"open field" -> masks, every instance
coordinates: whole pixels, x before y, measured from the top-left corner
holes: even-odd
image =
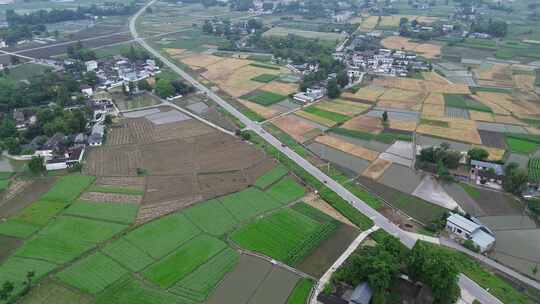
[[[93,202],[80,200],[75,203],[65,210],[64,214],[100,220],[122,223],[129,224],[135,220],[139,207],[137,204],[127,203],[117,203],[97,202]]]
[[[324,119],[332,121],[336,123],[342,123],[350,119],[350,117],[346,115],[341,113],[342,111],[328,110],[329,107],[327,103],[325,108],[324,104],[323,107],[319,107],[319,105],[312,106],[310,107],[304,108],[304,112],[318,116]],[[337,106],[330,106],[330,108],[334,108]],[[362,111],[364,110],[366,109],[362,109]]]
[[[286,115],[279,118],[273,121],[274,126],[275,125],[293,138],[297,141],[301,143],[311,139],[311,134],[317,131],[320,131],[315,124],[312,124],[294,115]]]
[[[354,145],[338,138],[326,135],[315,138],[317,139],[315,140],[320,143],[337,149],[350,154],[361,158],[369,161],[373,161],[377,158],[378,154],[376,151],[373,151],[360,146]]]
[[[171,292],[198,302],[206,300],[215,287],[223,278],[226,274],[234,268],[237,263],[239,258],[239,254],[231,248],[227,247],[181,280],[171,288]]]
[[[314,283],[312,280],[308,279],[303,279],[299,280],[293,291],[287,300],[287,304],[304,304],[306,303],[309,296],[313,287]]]
[[[359,131],[368,133],[377,134],[383,131],[382,119],[380,118],[368,116],[361,115],[353,118],[342,125],[343,128],[355,131]]]
[[[381,87],[370,85],[371,86],[362,87],[358,89],[355,93],[346,92],[342,93],[341,98],[347,99],[355,101],[360,101],[372,103],[376,102],[378,97],[382,95],[384,93],[385,89]]]
[[[385,38],[380,43],[386,48],[400,50],[413,51],[419,53],[423,56],[429,59],[432,59],[440,56],[441,52],[441,46],[436,44],[428,43],[421,43],[411,42],[411,40],[407,38],[399,36],[393,36]],[[398,22],[399,25],[399,19]]]
[[[257,187],[264,190],[265,189],[282,178],[282,177],[288,173],[288,171],[283,165],[279,164],[271,170],[262,176],[258,178],[255,184]]]
[[[332,112],[351,117],[359,114],[365,111],[370,107],[368,105],[361,103],[348,101],[339,99],[331,100],[320,102],[314,107],[320,109],[330,112]]]
[[[304,186],[299,185],[292,177],[288,176],[283,178],[279,181],[274,184],[266,190],[268,194],[282,204],[287,204],[291,202],[295,201],[301,198],[305,195],[305,191]]]
[[[294,114],[298,116],[314,122],[315,123],[319,124],[326,127],[331,127],[336,126],[337,122],[333,120],[313,113],[307,112],[303,110],[299,110],[301,111],[296,111]],[[317,110],[314,111],[316,111],[320,113],[322,112],[321,110],[317,111]],[[329,115],[332,116],[334,115]]]
[[[48,279],[47,281],[36,286],[22,299],[21,303],[26,304],[47,304],[51,303],[60,304],[88,304],[92,302],[92,298],[88,295],[75,291],[58,283]]]
[[[373,82],[373,84],[381,87],[394,88],[405,90],[420,92],[431,93],[461,94],[471,94],[468,86],[464,84],[443,83],[435,81],[422,80],[418,79],[397,77],[377,77]]]
[[[285,37],[291,34],[310,39],[316,39],[325,40],[333,43],[334,42],[343,40],[346,37],[342,34],[337,33],[319,32],[307,31],[287,28],[279,27],[274,27],[264,33],[263,36],[272,37],[272,36],[281,37]]]
[[[226,244],[219,240],[206,235],[200,235],[187,242],[179,248],[170,254],[151,266],[143,272],[143,276],[147,279],[165,289],[170,287],[191,272],[204,263],[216,254],[226,248]]]
[[[87,257],[57,274],[58,278],[65,283],[85,292],[92,294],[98,293],[102,291],[107,287],[128,273],[128,271],[120,265],[103,254],[98,252]]]
[[[288,97],[286,96],[271,92],[257,90],[257,91],[249,93],[249,94],[243,96],[242,99],[243,98],[261,105],[264,106],[270,106],[279,102],[282,101]]]
[[[250,110],[254,112],[259,115],[265,119],[269,119],[279,114],[279,111],[270,107],[265,106],[251,101],[240,99],[239,98],[238,102]]]
[[[299,262],[317,246],[319,242],[327,238],[336,228],[336,222],[319,223],[310,217],[292,209],[283,209],[267,217],[260,219],[241,228],[233,234],[232,238],[236,243],[245,248],[259,252],[289,264],[293,265]],[[315,212],[322,214],[317,210],[311,207],[306,207]]]
[[[381,177],[384,172],[392,163],[390,161],[378,158],[368,166],[364,172],[362,172],[362,175],[370,178],[374,180],[376,180]]]
[[[271,196],[255,188],[248,188],[248,189],[219,198],[219,200],[232,215],[239,221],[244,221],[270,210],[279,208],[282,204]]]
[[[129,276],[125,276],[99,295],[97,297],[96,304],[107,304],[111,303],[122,304],[162,304],[177,303],[183,300],[175,296],[160,289],[150,287],[146,284],[144,284],[133,277]]]
[[[203,231],[215,236],[220,236],[232,230],[238,223],[231,213],[217,200],[211,200],[206,202],[200,203],[184,211],[185,216]]]
[[[151,257],[141,249],[136,246],[125,238],[120,238],[115,241],[109,244],[102,249],[101,248],[102,252],[116,261],[117,261],[125,267],[130,270],[136,272],[141,270],[149,265],[154,262],[154,259]]]

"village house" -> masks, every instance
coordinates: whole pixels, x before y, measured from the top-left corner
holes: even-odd
[[[488,228],[484,226],[480,223],[478,223],[456,213],[452,213],[447,219],[446,225],[446,229],[450,232],[453,237],[461,241],[470,240],[478,247],[481,253],[483,253],[491,249],[495,242],[495,238],[493,233]]]
[[[105,130],[104,125],[100,123],[97,123],[93,126],[91,134],[88,138],[88,145],[93,146],[101,146],[103,143],[104,132]]]
[[[60,151],[64,149],[65,145],[65,135],[62,133],[56,133],[51,137],[40,147],[36,150],[35,155],[43,157],[47,159],[53,158],[55,151]]]
[[[85,64],[86,70],[87,72],[94,71],[98,69],[98,62],[95,60],[89,60],[91,61],[86,61]]]
[[[56,156],[51,159],[45,161],[45,166],[47,171],[56,170],[60,170],[70,168],[80,163],[83,158],[85,149],[84,145],[79,147],[74,147],[66,150],[62,156]]]
[[[476,184],[485,186],[496,189],[502,189],[502,180],[504,176],[504,169],[503,165],[495,163],[483,161],[475,160],[471,160],[470,168],[471,166],[470,175],[470,179],[476,183]]]
[[[324,97],[326,93],[326,89],[322,87],[312,87],[306,89],[306,92],[300,92],[295,94],[294,96],[294,100],[302,104],[306,104],[311,103],[320,99]]]

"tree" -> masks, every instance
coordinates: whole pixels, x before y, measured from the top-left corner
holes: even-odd
[[[45,172],[46,170],[44,163],[44,159],[40,156],[33,156],[28,164],[28,167],[31,173],[32,172],[34,174],[41,174]]]
[[[336,79],[339,86],[344,87],[348,85],[349,83],[349,78],[346,71],[342,71],[338,73]]]
[[[332,80],[328,81],[327,88],[327,93],[329,98],[334,99],[339,97],[341,93],[337,83],[336,79],[330,79]]]
[[[407,262],[408,275],[414,280],[423,282],[431,287],[434,298],[434,303],[441,304],[448,304],[456,302],[460,294],[460,289],[458,285],[458,278],[459,270],[453,259],[453,257],[442,249],[422,241],[418,241],[410,252]]]
[[[13,137],[17,135],[17,131],[15,123],[11,117],[7,115],[5,115],[0,126],[0,138],[4,138]]]
[[[98,78],[95,72],[94,71],[90,71],[84,74],[84,82],[90,86],[94,87],[97,83],[98,82]]]
[[[158,96],[164,98],[172,96],[175,92],[175,90],[173,86],[170,81],[163,79],[159,79],[156,83],[155,90]]]
[[[388,112],[385,110],[382,115],[383,124],[384,123],[388,122]]]
[[[503,181],[502,185],[504,190],[515,195],[520,196],[524,190],[528,181],[528,176],[527,171],[521,169],[517,163],[511,162],[505,167]]]
[[[5,300],[9,299],[14,289],[14,287],[13,283],[9,281],[5,281],[3,284],[1,289],[0,290],[0,300]]]
[[[484,149],[480,148],[471,148],[467,153],[468,155],[470,160],[486,160],[489,156],[489,152]]]
[[[146,79],[142,79],[144,80],[140,80],[137,84],[138,89],[144,91],[152,91],[152,88]]]

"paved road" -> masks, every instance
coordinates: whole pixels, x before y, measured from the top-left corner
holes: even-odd
[[[322,276],[317,283],[315,287],[309,303],[312,304],[318,304],[317,297],[323,290],[326,285],[330,280],[333,274],[346,260],[358,247],[364,240],[368,236],[380,228],[376,225],[361,233],[349,246],[343,253],[326,272]]]
[[[154,56],[159,59],[172,70],[198,89],[204,93],[215,102],[246,125],[246,129],[252,130],[281,152],[307,171],[310,174],[319,180],[362,213],[370,218],[376,225],[397,238],[408,248],[412,248],[418,239],[415,236],[405,232],[385,217],[358,198],[341,185],[329,177],[323,172],[292,150],[284,145],[277,139],[263,129],[261,125],[251,120],[211,90],[200,83],[189,74],[184,71],[145,42],[144,39],[140,38],[135,25],[137,19],[145,9],[155,3],[158,0],[152,0],[143,7],[130,19],[129,28],[135,40],[150,53]],[[492,266],[504,272],[514,276],[515,272],[508,272],[508,268],[493,261]],[[484,295],[476,290],[469,290],[472,295],[481,299]],[[488,294],[491,300],[484,303],[498,303],[496,298]],[[459,284],[461,288],[467,288],[471,286]],[[540,283],[532,286],[540,289]],[[524,278],[523,276],[514,277],[520,280]]]

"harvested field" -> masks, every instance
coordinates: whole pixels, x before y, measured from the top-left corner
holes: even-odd
[[[279,111],[273,108],[261,105],[247,100],[239,99],[239,102],[246,107],[252,111],[267,119],[271,118],[279,114]]]
[[[384,100],[416,104],[421,102],[425,99],[426,95],[417,91],[411,91],[393,88],[392,88],[385,91],[379,98],[380,101],[386,101]]]
[[[89,201],[105,202],[116,203],[140,203],[142,199],[141,195],[122,194],[114,193],[92,192],[86,192],[81,195],[81,199]]]
[[[316,142],[329,146],[350,154],[361,158],[370,161],[372,161],[376,159],[378,155],[378,152],[367,149],[360,146],[357,146],[345,141],[335,137],[325,135],[316,138]]]
[[[134,189],[144,189],[145,181],[144,177],[98,177],[93,185],[100,186],[109,186],[126,187]]]
[[[439,93],[430,93],[424,101],[424,105],[428,104],[432,105],[436,105],[443,106],[445,105],[444,97],[443,94]]]
[[[340,41],[344,39],[346,36],[340,33],[308,31],[288,28],[280,27],[272,27],[271,29],[263,33],[263,37],[270,37],[274,36],[281,37],[285,37],[292,34],[298,36],[310,39],[318,39],[331,42]]]
[[[384,129],[382,123],[382,119],[380,118],[368,116],[361,115],[353,118],[342,125],[342,127],[347,129],[369,133],[375,134],[379,134]]]
[[[279,118],[273,121],[272,123],[299,142],[302,143],[310,139],[310,137],[305,136],[313,131],[318,129],[315,124],[311,124],[304,120],[294,115],[287,115]]]
[[[436,72],[422,72],[421,74],[424,80],[445,84],[449,83],[449,81],[438,73]]]
[[[237,69],[225,78],[215,80],[216,84],[230,95],[234,97],[239,97],[244,95],[265,85],[267,83],[252,80],[258,76],[265,75],[277,76],[281,71],[280,69],[275,70],[263,68],[248,64]]]
[[[167,48],[162,49],[168,54],[173,57],[181,55],[186,51],[185,49],[181,49]]]
[[[362,172],[362,175],[372,179],[376,180],[381,177],[385,170],[389,168],[392,163],[392,162],[382,159],[377,159],[373,162],[372,162],[366,170]]]
[[[317,142],[314,142],[308,145],[308,149],[318,156],[322,159],[326,160],[331,163],[335,166],[339,168],[348,175],[355,176],[364,171],[368,167],[370,162],[364,159],[357,157],[353,155]]]
[[[314,208],[315,208],[329,216],[341,222],[350,226],[355,226],[350,220],[345,217],[339,212],[325,201],[316,196],[312,194],[308,194],[303,200],[307,204]]]
[[[524,91],[533,92],[537,89],[535,83],[536,77],[535,75],[521,74],[515,74],[511,77],[513,78],[514,86],[519,89]]]
[[[408,78],[395,77],[379,77],[374,80],[373,83],[379,86],[420,92],[433,93],[461,94],[471,94],[468,86],[464,84],[451,84],[449,83],[445,84],[437,82]]]
[[[402,131],[406,131],[411,132],[416,130],[417,126],[417,121],[404,121],[394,120],[390,120],[389,123],[389,129]]]
[[[498,98],[502,97],[498,95],[491,95],[494,94],[498,94],[496,93],[482,92],[478,92],[474,95],[471,95],[472,98],[481,103],[486,105],[487,106],[496,114],[506,115],[510,115],[510,112],[498,104],[492,101]]]
[[[203,197],[218,197],[233,192],[239,191],[250,185],[252,181],[248,180],[244,171],[240,170],[230,171],[204,173],[198,173],[197,178],[200,191]]]
[[[186,57],[182,58],[181,61],[185,64],[186,64],[192,68],[196,69],[209,66],[210,65],[217,63],[220,61],[224,60],[224,57],[220,57],[212,55],[202,54],[196,54]]]
[[[124,145],[122,146],[104,146],[90,149],[88,156],[87,163],[84,170],[85,173],[100,176],[137,176],[137,168],[142,168],[142,156],[140,151],[136,145]]]
[[[506,64],[494,63],[486,66],[481,66],[477,69],[474,70],[475,75],[478,80],[478,84],[482,85],[500,87],[512,87],[513,83],[512,76],[512,71],[510,65]]]
[[[523,122],[512,116],[506,115],[494,115],[494,121],[497,123],[511,124],[516,125],[527,126],[527,124]]]
[[[349,116],[354,116],[359,114],[367,110],[370,106],[365,104],[354,102],[338,99],[330,100],[317,103],[316,108]]]
[[[211,81],[224,80],[228,77],[238,69],[247,65],[249,65],[254,61],[243,59],[227,58],[210,65],[206,66],[207,71],[201,74],[203,77]]]
[[[482,92],[477,92],[478,100],[492,108],[495,114],[509,115],[509,111],[517,116],[523,115],[525,116],[532,115],[536,115],[540,114],[540,107],[533,103],[529,101],[522,99],[518,99],[508,94],[504,93]]]
[[[414,51],[420,53],[425,57],[429,59],[432,59],[440,56],[441,52],[441,46],[439,45],[428,43],[424,43],[420,44],[415,42],[411,42],[410,39],[404,37],[398,36],[391,36],[382,40],[381,43],[385,48],[400,50]]]
[[[493,114],[488,112],[479,111],[469,110],[469,115],[471,120],[479,121],[494,122]]]
[[[385,91],[385,89],[381,87],[370,85],[371,86],[361,87],[356,93],[352,93],[346,92],[341,95],[342,98],[351,100],[356,101],[362,101],[371,103],[375,103],[376,102],[378,97],[382,95]]]
[[[281,95],[285,95],[285,96],[298,91],[298,85],[293,83],[285,83],[277,81],[273,81],[265,85],[260,88],[262,90],[273,92]]]
[[[363,20],[360,26],[360,30],[363,31],[370,31],[374,29],[377,26],[378,22],[378,16],[370,16]]]
[[[419,133],[435,136],[435,137],[446,138],[458,141],[476,144],[481,144],[481,139],[474,121],[454,118],[448,118],[444,117],[434,118],[432,117],[433,120],[425,120],[428,121],[440,121],[441,125],[436,125],[428,123],[420,123],[416,130]],[[448,125],[448,127],[444,126],[443,124]]]
[[[437,117],[441,117],[445,116],[445,109],[444,105],[428,104],[424,104],[422,108],[422,114],[425,118],[425,116]]]

